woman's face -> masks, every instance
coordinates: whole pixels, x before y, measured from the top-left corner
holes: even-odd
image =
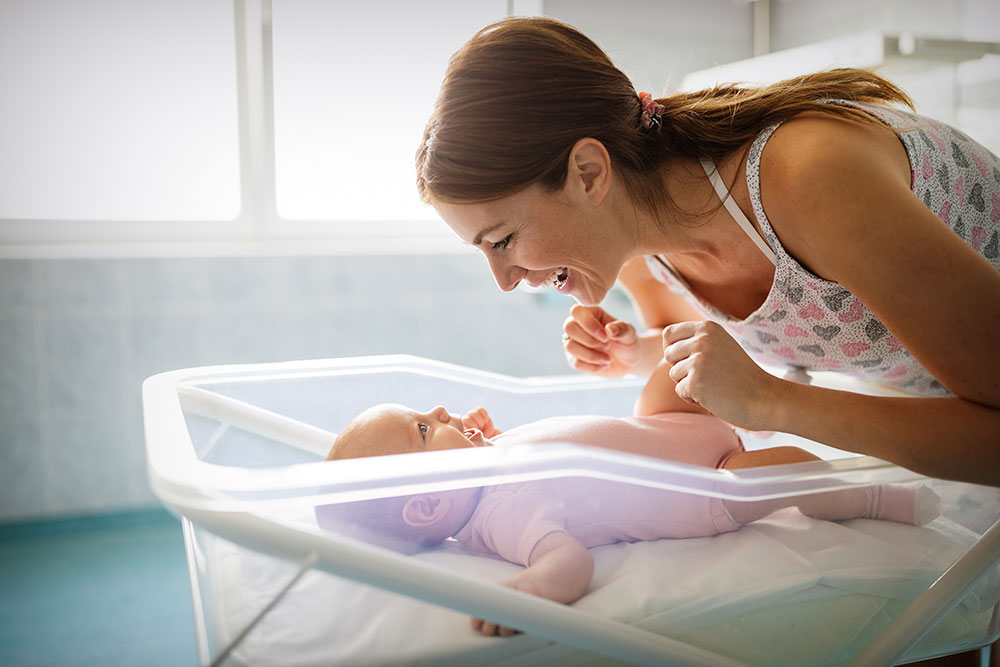
[[[601,209],[588,205],[586,200],[567,195],[565,191],[547,192],[535,185],[515,194],[492,202],[462,204],[439,203],[434,206],[441,217],[463,241],[479,248],[485,255],[498,286],[504,291],[512,291],[522,280],[534,286],[550,286],[586,305],[599,304],[615,283],[620,268],[629,257],[624,239],[607,215],[601,215]]]

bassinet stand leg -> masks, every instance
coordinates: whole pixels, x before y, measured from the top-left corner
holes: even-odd
[[[313,550],[308,552],[300,563],[299,568],[292,577],[282,588],[258,613],[246,626],[219,654],[211,663],[209,667],[217,667],[223,663],[234,649],[238,646],[249,633],[276,605],[314,564],[318,556],[317,552]]]
[[[920,595],[870,643],[855,656],[847,667],[863,667],[869,665],[893,665],[935,625],[941,618],[953,609],[984,575],[1000,561],[1000,521],[997,521],[968,551],[951,565],[929,588]]]

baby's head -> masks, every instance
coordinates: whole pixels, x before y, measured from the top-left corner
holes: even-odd
[[[465,524],[477,504],[480,487],[468,488],[328,505],[316,508],[317,520],[322,527],[405,552],[411,552],[436,544],[453,535]],[[384,455],[464,448],[491,444],[478,429],[465,429],[462,419],[439,406],[423,414],[400,405],[384,404],[366,410],[348,424],[338,436],[328,456],[327,461]]]
[[[391,404],[381,404],[366,410],[352,420],[337,437],[326,460],[331,460],[463,448],[492,444],[476,429],[465,429],[462,418],[439,406],[425,413],[418,412],[401,405]]]

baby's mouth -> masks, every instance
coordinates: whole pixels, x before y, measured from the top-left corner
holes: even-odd
[[[463,431],[463,435],[469,440],[473,442],[477,439],[477,435],[480,440],[484,437],[483,436],[482,432],[477,428],[468,428]]]

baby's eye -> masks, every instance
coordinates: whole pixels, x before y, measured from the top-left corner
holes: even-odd
[[[512,238],[513,234],[509,234],[501,240],[490,245],[493,250],[502,250],[506,249],[510,242]]]
[[[429,431],[429,427],[425,424],[421,423],[418,424],[418,429],[420,433],[421,438],[424,438],[428,432]]]

